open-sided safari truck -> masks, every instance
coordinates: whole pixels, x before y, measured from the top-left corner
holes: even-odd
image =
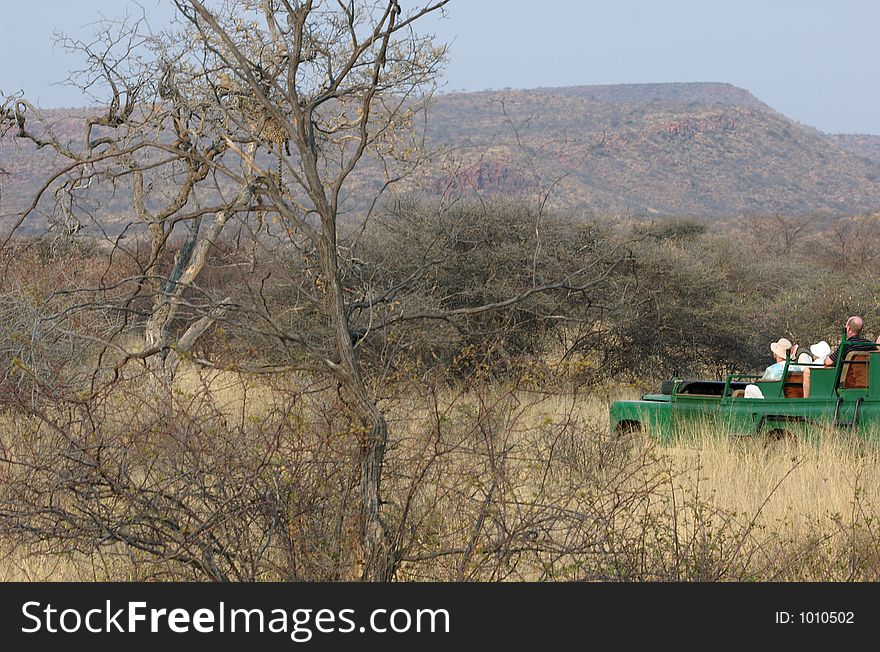
[[[610,408],[611,433],[616,436],[643,431],[661,441],[667,441],[675,434],[708,425],[730,435],[815,438],[834,427],[853,431],[864,437],[875,436],[880,426],[880,352],[853,351],[839,357],[835,366],[826,368],[819,364],[797,366],[810,368],[809,397],[804,399],[804,372],[789,370],[797,364],[787,358],[781,380],[769,381],[754,375],[729,374],[724,381],[672,379],[663,382],[660,392],[645,394],[638,400],[615,401]],[[744,398],[744,390],[750,383],[759,387],[764,398]]]

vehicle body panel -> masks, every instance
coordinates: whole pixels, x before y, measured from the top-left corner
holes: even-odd
[[[810,366],[810,396],[803,399],[801,374],[788,372],[788,360],[783,374],[784,381],[764,381],[754,375],[729,374],[724,381],[712,381],[675,379],[664,383],[664,391],[644,395],[638,400],[613,402],[610,408],[611,433],[636,429],[644,430],[660,441],[667,441],[677,434],[708,427],[732,436],[752,436],[770,433],[784,433],[811,440],[832,428],[845,428],[863,437],[876,437],[880,426],[880,352],[852,352],[832,367]],[[750,383],[760,388],[764,398],[745,398],[737,392]],[[858,370],[862,377],[856,378]]]

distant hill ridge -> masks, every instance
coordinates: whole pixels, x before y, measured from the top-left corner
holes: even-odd
[[[832,134],[827,137],[833,142],[843,149],[859,156],[876,162],[880,162],[880,135],[862,134]]]
[[[602,102],[614,102],[642,104],[648,102],[666,102],[679,105],[694,102],[727,106],[750,106],[754,108],[766,106],[746,90],[727,83],[711,82],[670,82],[666,83],[655,83],[596,85],[537,89],[538,91],[550,93],[559,92],[591,99]]]
[[[553,183],[552,203],[565,210],[599,213],[649,213],[719,217],[748,214],[803,214],[817,212],[843,214],[880,209],[880,147],[872,147],[873,137],[831,136],[787,118],[739,87],[722,83],[654,83],[458,93],[439,96],[428,123],[433,142],[463,147],[461,167],[472,177],[472,165],[491,169],[499,184],[481,184],[481,192],[523,192],[522,177],[531,177],[533,193]],[[507,179],[517,180],[515,187],[504,186]],[[442,179],[432,186],[443,187]]]
[[[428,119],[428,144],[453,153],[422,169],[421,176],[401,184],[403,190],[438,195],[475,193],[532,199],[546,195],[549,207],[577,215],[634,214],[723,217],[751,214],[848,214],[880,210],[880,135],[830,135],[787,118],[742,89],[722,82],[605,85],[439,94]],[[22,147],[7,136],[0,144],[0,167],[8,173],[2,177],[2,215],[24,204],[56,163],[49,154]],[[62,133],[76,139],[82,131],[74,116],[83,116],[83,108],[48,111]],[[358,173],[361,187],[376,187],[380,171],[367,160]]]

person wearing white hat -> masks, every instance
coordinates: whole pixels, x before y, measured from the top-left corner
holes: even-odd
[[[781,380],[785,366],[786,356],[791,357],[795,355],[798,347],[794,345],[786,338],[783,338],[770,344],[770,349],[774,356],[775,362],[767,367],[761,379],[764,380]],[[798,372],[803,370],[802,366],[794,365],[789,365],[789,371]]]
[[[831,346],[823,340],[809,347],[811,355],[814,357],[813,365],[824,366],[824,361],[832,351]],[[803,372],[803,398],[809,398],[811,385],[811,367],[807,366]]]

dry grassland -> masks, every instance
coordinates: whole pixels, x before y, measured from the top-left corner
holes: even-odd
[[[399,574],[401,580],[448,579],[651,579],[876,580],[880,575],[880,449],[837,433],[824,433],[817,445],[801,442],[767,446],[763,441],[725,438],[703,429],[662,447],[646,439],[622,452],[607,441],[608,392],[584,396],[549,394],[515,388],[495,387],[464,391],[413,391],[385,401],[391,435],[386,493],[411,496],[410,517],[415,524]],[[19,549],[0,560],[0,580],[139,580],[137,557],[116,549],[104,554],[58,557],[44,544],[26,552]],[[223,372],[197,373],[190,369],[179,374],[176,401],[191,401],[194,409],[206,398],[236,423],[258,420],[282,399],[260,383]],[[515,556],[515,569],[491,562],[501,554],[501,531],[507,532],[506,551],[514,540],[538,540],[533,551]],[[655,558],[653,564],[620,561],[631,546],[644,546],[642,557]],[[3,424],[7,441],[24,427],[5,415]],[[128,415],[120,411],[115,427],[122,429],[138,417],[130,406]],[[605,536],[601,544],[584,544],[584,538]],[[624,494],[629,502],[613,502]],[[420,485],[413,483],[421,468]]]

